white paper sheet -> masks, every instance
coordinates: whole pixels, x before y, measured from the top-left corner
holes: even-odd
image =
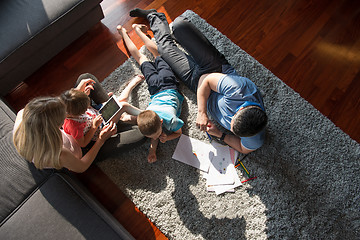
[[[238,176],[233,163],[234,159],[235,152],[230,150],[229,146],[224,146],[217,143],[213,143],[213,147],[216,149],[213,157],[211,163],[208,174],[204,174],[204,176],[207,180],[207,187],[208,191],[215,191],[216,194],[220,194],[225,192],[234,191],[234,187],[235,188],[241,185],[241,182]]]
[[[234,179],[232,175],[227,173],[228,172],[228,167],[231,163],[230,151],[228,146],[224,146],[214,142],[212,144],[215,149],[214,156],[211,161],[211,163],[207,177],[207,185],[219,185],[232,184],[234,183]]]
[[[210,164],[210,160],[212,159],[215,150],[213,146],[209,144],[182,134],[179,140],[173,155],[172,158],[179,161],[199,169],[205,172],[208,172]]]
[[[234,162],[237,152],[227,146],[225,146],[215,142],[209,144],[193,138],[191,138],[185,135],[181,135],[173,155],[172,158],[201,170],[203,174],[203,177],[207,179],[207,191],[215,191],[216,194],[220,194],[226,192],[235,192],[234,188],[240,186],[241,182],[234,167]]]

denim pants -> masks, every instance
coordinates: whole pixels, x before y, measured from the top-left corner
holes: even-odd
[[[178,78],[188,87],[194,92],[196,92],[199,79],[203,74],[215,72],[223,72],[224,67],[227,68],[231,68],[228,62],[225,58],[194,25],[185,18],[180,16],[173,23],[173,36],[170,30],[169,25],[164,14],[157,12],[153,12],[147,15],[148,20],[158,46],[158,52],[162,57],[170,66]],[[176,41],[187,51],[188,55],[178,48]]]

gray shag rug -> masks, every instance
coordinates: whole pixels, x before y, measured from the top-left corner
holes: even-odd
[[[171,159],[178,139],[159,145],[157,153],[158,161],[153,164],[147,163],[148,141],[140,147],[98,163],[98,165],[154,224],[170,239],[360,239],[360,179],[359,175],[360,157],[360,145],[350,138],[310,104],[275,76],[271,72],[192,11],[187,10],[183,15],[196,25],[237,70],[239,74],[252,80],[263,91],[265,104],[269,118],[266,141],[263,147],[252,153],[244,160],[244,164],[251,174],[259,177],[235,189],[234,193],[217,194],[206,191],[206,182],[197,169]],[[181,84],[181,89],[185,97],[181,118],[185,121],[184,134],[207,142],[207,136],[195,127],[197,108],[195,95]],[[141,71],[132,57],[114,71],[103,83],[106,89],[117,94],[124,88],[126,82]],[[150,100],[145,81],[133,91],[130,102],[142,109],[146,108]],[[245,173],[238,169],[241,180],[247,179]],[[142,48],[143,53],[149,54],[146,49]]]

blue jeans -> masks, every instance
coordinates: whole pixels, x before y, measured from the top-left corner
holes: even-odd
[[[173,24],[173,31],[174,37],[171,33],[168,23],[164,14],[158,12],[154,12],[147,15],[149,22],[158,46],[158,52],[169,65],[177,77],[188,87],[193,91],[196,92],[199,79],[203,74],[215,72],[223,72],[223,69],[227,69],[232,68],[226,59],[193,24],[183,17],[176,18]],[[185,48],[188,54],[185,53],[178,48],[175,41],[179,42],[181,46]]]

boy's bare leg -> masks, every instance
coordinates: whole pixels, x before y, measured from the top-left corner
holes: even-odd
[[[118,24],[117,29],[119,33],[122,37],[124,41],[126,46],[130,53],[134,58],[140,65],[145,61],[147,60],[146,56],[140,53],[136,46],[132,41],[128,35],[126,29],[120,25],[119,26]]]
[[[153,55],[155,57],[159,56],[156,43],[151,40],[145,33],[147,32],[147,26],[143,24],[133,24],[132,27],[148,49]]]
[[[128,102],[129,98],[130,95],[132,91],[139,83],[143,82],[145,78],[144,77],[143,75],[136,75],[128,84],[125,88],[121,93],[118,99],[118,101],[123,102]]]

